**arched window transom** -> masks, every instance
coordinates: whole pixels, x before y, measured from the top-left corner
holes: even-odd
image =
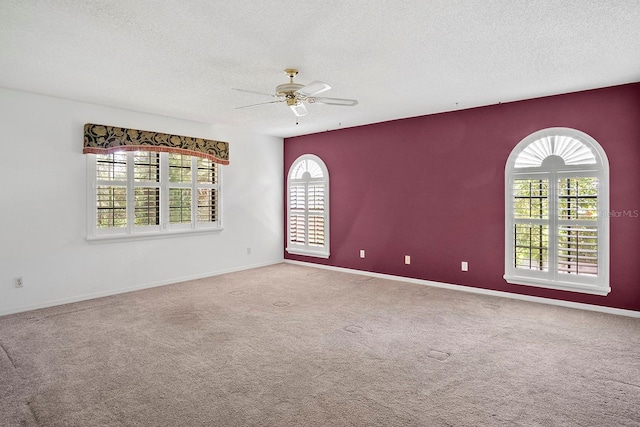
[[[528,144],[520,153],[517,157],[514,166],[515,168],[536,167],[542,166],[543,161],[550,156],[556,156],[561,158],[565,165],[585,165],[597,163],[595,156],[589,147],[579,140],[571,136],[565,135],[548,135],[540,138]]]

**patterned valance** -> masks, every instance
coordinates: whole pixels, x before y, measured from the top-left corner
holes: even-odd
[[[210,159],[213,162],[225,165],[229,164],[229,143],[219,141],[146,131],[94,124],[84,124],[84,146],[83,153],[102,154],[118,151],[136,151],[140,150],[178,153]]]

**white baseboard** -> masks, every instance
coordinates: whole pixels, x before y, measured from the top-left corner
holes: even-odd
[[[524,295],[505,292],[439,282],[371,272],[340,267],[337,267],[284,259],[285,263],[293,264],[361,275],[378,278],[411,283],[459,291],[492,296],[508,298],[571,308],[598,312],[629,317],[640,318],[640,311],[627,310],[588,304]]]
[[[282,264],[283,260],[277,260],[263,263],[250,265],[236,268],[227,269],[190,276],[176,278],[164,281],[149,283],[141,285],[113,290],[82,295],[74,297],[48,301],[28,306],[21,307],[4,311],[0,311],[0,316],[24,312],[66,304],[94,299],[109,296],[151,288],[156,287],[163,286],[220,275],[278,264]]]

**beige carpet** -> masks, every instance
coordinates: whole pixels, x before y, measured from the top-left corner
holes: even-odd
[[[288,264],[283,264],[20,314],[0,317],[0,426],[58,426],[640,426],[640,319],[629,318],[439,289]]]

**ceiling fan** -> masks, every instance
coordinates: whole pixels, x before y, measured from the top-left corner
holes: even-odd
[[[277,100],[238,107],[235,109],[242,109],[257,106],[275,103],[286,103],[297,117],[303,116],[309,113],[304,103],[321,103],[330,105],[347,106],[354,106],[358,104],[358,100],[350,99],[321,97],[315,96],[332,88],[328,84],[320,81],[315,81],[307,85],[304,85],[294,82],[294,78],[298,73],[297,69],[289,68],[284,70],[291,81],[278,85],[275,89],[275,94],[262,93],[249,90],[233,88],[233,90],[250,93],[269,96]]]

